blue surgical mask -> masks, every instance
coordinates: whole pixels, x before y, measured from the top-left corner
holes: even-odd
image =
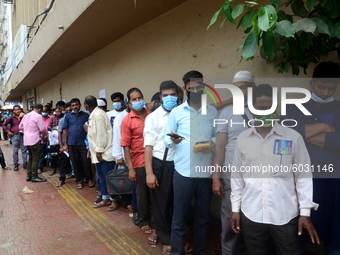
[[[86,113],[90,114],[89,110],[85,110]]]
[[[73,110],[72,109],[72,113],[76,113],[76,114],[81,112],[81,108],[78,112],[76,112]]]
[[[168,95],[170,96],[167,96],[163,98],[162,97],[163,105],[163,106],[166,110],[170,111],[177,106],[177,98],[178,97],[174,96]]]
[[[334,101],[334,100],[333,96],[330,97],[324,100],[317,96],[316,95],[314,92],[312,92],[311,97],[311,99],[315,101],[316,103],[323,104],[329,103],[333,101]]]
[[[145,105],[144,100],[143,100],[136,102],[132,102],[132,108],[137,111],[141,111],[144,107]]]
[[[325,100],[322,99],[316,95],[313,91],[313,88],[312,90],[311,99],[315,101],[316,103],[323,104],[329,103],[333,101],[334,101],[334,100],[333,96],[330,97],[325,99]],[[312,89],[314,85],[313,83],[312,87]]]
[[[119,102],[115,102],[114,101],[113,106],[115,110],[120,110],[122,108],[122,104]]]
[[[248,101],[245,101],[244,104],[244,106],[248,106]]]
[[[65,114],[65,111],[62,111],[62,114]]]
[[[42,111],[42,116],[46,117],[48,114],[49,113],[43,112]]]

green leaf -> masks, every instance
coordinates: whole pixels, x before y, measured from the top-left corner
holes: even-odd
[[[226,2],[224,6],[224,12],[229,21],[233,24],[236,25],[236,24],[231,14],[233,10],[230,6],[228,2]]]
[[[211,20],[209,26],[208,24],[207,30],[209,29],[211,25],[213,25],[216,21],[217,19],[220,15],[224,9],[224,6],[222,6],[219,11],[216,12],[213,16]]]
[[[282,65],[282,69],[286,72],[289,72],[290,63],[288,61],[284,61]]]
[[[294,2],[291,4],[291,8],[294,14],[298,16],[300,16],[300,11],[301,9],[298,3]]]
[[[262,37],[263,47],[266,55],[272,60],[275,56],[274,48],[275,46],[275,37],[271,34],[268,32],[263,32]]]
[[[261,59],[262,57],[265,61],[267,58],[267,56],[264,50],[263,44],[260,48],[260,53]]]
[[[288,37],[294,37],[295,28],[293,24],[290,22],[286,20],[285,20],[278,22],[276,25],[276,32],[283,36]]]
[[[293,75],[294,75],[298,76],[300,72],[299,66],[297,64],[292,66],[292,71]]]
[[[233,10],[231,15],[233,19],[235,19],[240,15],[242,14],[244,8],[244,4],[240,4],[236,6]]]
[[[317,0],[307,0],[306,5],[309,10],[310,10],[314,7]]]
[[[242,51],[242,55],[243,59],[248,60],[254,56],[258,50],[258,46],[257,45],[255,36],[254,31],[255,30],[251,30],[246,39],[244,42]]]
[[[270,3],[274,6],[276,7],[280,4],[281,0],[270,0]]]
[[[301,24],[299,23],[293,23],[295,30],[296,33],[302,30],[303,30],[303,28]]]
[[[219,29],[222,28],[222,27],[228,19],[227,16],[222,22],[220,25]]]
[[[253,19],[252,24],[256,40],[257,45],[259,48],[259,32],[257,23],[257,19],[258,15],[256,15]]]
[[[299,45],[301,49],[301,50],[305,50],[311,43],[314,37],[315,36],[311,33],[302,32],[299,38]]]
[[[311,17],[312,21],[316,24],[316,31],[323,34],[328,34],[330,37],[330,32],[328,26],[324,21],[317,17],[313,17],[312,19]]]
[[[340,39],[340,21],[338,21],[333,27],[331,31],[331,38],[337,37],[336,38]]]
[[[333,6],[330,10],[329,12],[329,16],[334,19],[338,17],[339,16],[340,6],[339,0],[333,0]]]
[[[303,28],[302,30],[305,32],[313,33],[314,34],[316,28],[316,24],[311,19],[307,18],[304,18],[297,21],[297,23],[299,23]]]
[[[259,14],[258,18],[259,28],[264,31],[268,31],[275,23],[277,19],[277,14],[275,9],[272,5],[268,5],[264,7],[261,7],[258,16]]]
[[[241,19],[237,27],[237,29],[240,25],[245,29],[246,29],[250,27],[251,27],[252,23],[252,21],[254,17],[256,14],[256,10],[250,10],[244,14]]]

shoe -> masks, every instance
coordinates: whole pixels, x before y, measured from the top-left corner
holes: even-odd
[[[94,205],[93,208],[100,208],[106,206],[110,206],[111,204],[111,203],[110,199],[104,199],[106,200],[102,200],[101,202]]]
[[[27,171],[27,163],[23,164],[23,169],[26,169]]]
[[[83,188],[83,184],[82,183],[78,183],[77,185],[77,189],[82,189]]]
[[[134,213],[133,214],[133,222],[137,227],[138,225],[138,212]]]
[[[19,169],[19,165],[17,163],[14,168],[14,171],[18,171]]]
[[[41,178],[39,177],[35,177],[37,178],[33,178],[32,177],[31,182],[44,182],[48,180],[46,179]]]
[[[108,209],[106,210],[109,211],[113,211],[117,210],[120,206],[121,205],[120,201],[115,202],[117,201],[112,201],[112,202]]]
[[[95,185],[93,181],[94,180],[90,180],[88,181],[89,187],[94,187]]]
[[[26,182],[30,182],[32,178],[33,177],[26,177]]]
[[[132,205],[127,205],[126,209],[127,208],[130,212],[133,212]]]

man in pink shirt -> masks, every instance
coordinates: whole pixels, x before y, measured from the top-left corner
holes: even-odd
[[[18,128],[23,131],[24,135],[24,144],[27,148],[29,152],[29,157],[26,182],[44,182],[47,180],[42,178],[38,177],[37,168],[38,170],[38,164],[40,159],[41,147],[41,134],[47,141],[47,134],[42,115],[41,114],[43,107],[41,104],[36,104],[32,112],[24,116]]]

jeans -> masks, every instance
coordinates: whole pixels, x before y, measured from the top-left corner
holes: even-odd
[[[27,169],[27,177],[31,177],[34,178],[38,177],[38,172],[37,174],[39,159],[40,159],[41,149],[41,145],[40,140],[38,143],[32,146],[27,146],[29,153],[29,159]]]
[[[340,249],[334,249],[330,246],[325,243],[325,255],[340,255]]]
[[[47,154],[46,150],[47,148],[47,144],[41,144],[41,150],[40,159],[38,167],[38,169],[43,170],[43,168],[45,164],[45,157]]]
[[[137,199],[136,188],[135,184],[133,184],[132,197],[132,209],[134,213],[137,213],[138,212]]]
[[[111,199],[113,201],[117,201],[119,197],[120,196],[114,195],[109,195],[106,184],[106,176],[108,171],[113,170],[115,166],[115,162],[114,161],[110,161],[110,162],[105,161],[96,164],[97,172],[98,173],[101,190],[102,198],[103,200],[107,199]]]
[[[27,149],[24,145],[23,140],[23,135],[20,133],[14,133],[14,136],[10,139],[12,139],[13,151],[13,163],[14,165],[18,165],[19,157],[18,159],[18,155],[19,145],[22,153],[23,164],[27,164],[27,152],[26,154]]]
[[[174,201],[174,208],[172,224],[171,239],[171,254],[185,254],[186,229],[187,227],[186,221],[192,199],[195,198],[195,215],[193,253],[196,254],[207,254],[207,249],[206,245],[210,215],[210,204],[212,189],[212,180],[204,178],[192,178],[181,176],[175,169],[173,177]]]

